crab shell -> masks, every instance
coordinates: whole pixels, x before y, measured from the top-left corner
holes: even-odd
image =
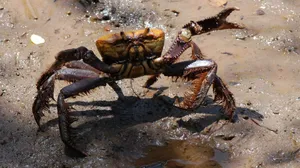
[[[144,60],[151,59],[161,56],[164,44],[164,40],[165,34],[161,29],[157,29],[153,28],[153,29],[146,28],[146,29],[116,33],[105,35],[101,37],[96,41],[96,45],[102,57],[104,62],[109,65],[115,63],[127,63],[125,62],[134,63],[134,62],[138,63]]]

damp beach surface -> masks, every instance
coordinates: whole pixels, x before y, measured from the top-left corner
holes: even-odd
[[[253,0],[246,1],[232,0],[225,1],[193,0],[100,0],[95,4],[85,0],[13,0],[0,0],[0,167],[105,167],[112,168],[145,167],[150,168],[167,167],[222,167],[227,168],[234,167],[295,168],[300,166],[300,82],[299,68],[300,58],[300,14],[299,16],[300,4],[297,0],[271,0],[267,1]],[[109,87],[99,87],[88,94],[66,99],[72,109],[72,117],[79,119],[72,125],[78,129],[76,140],[87,152],[89,156],[82,158],[71,157],[60,138],[57,117],[56,101],[51,101],[49,110],[42,119],[42,123],[47,125],[45,132],[39,131],[32,114],[32,104],[36,95],[36,83],[40,75],[50,66],[58,52],[66,49],[84,46],[92,50],[100,57],[94,42],[104,34],[150,27],[161,28],[166,34],[164,52],[168,49],[181,27],[192,20],[197,21],[214,15],[222,10],[224,7],[238,7],[241,11],[234,11],[227,19],[247,27],[243,30],[225,30],[193,37],[193,41],[198,45],[207,59],[213,59],[218,65],[218,75],[226,82],[236,101],[236,123],[230,123],[223,119],[219,104],[213,103],[213,93],[210,91],[202,107],[192,111],[179,110],[165,102],[173,103],[175,95],[182,97],[191,83],[161,76],[150,91],[141,87],[148,78],[143,77],[132,80],[123,80],[118,82],[126,97],[126,102],[118,101],[115,92]],[[61,88],[69,84],[62,81],[56,81],[54,99]],[[189,59],[192,51],[188,50],[181,56],[179,61]],[[32,34],[39,39],[37,44],[31,41]]]

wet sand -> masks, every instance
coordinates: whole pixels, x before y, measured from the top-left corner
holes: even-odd
[[[238,108],[236,112],[238,119],[236,123],[228,123],[220,118],[220,106],[212,103],[212,91],[208,94],[206,105],[193,111],[180,110],[167,105],[161,98],[172,102],[175,95],[183,96],[188,84],[182,81],[173,82],[170,78],[162,76],[153,87],[158,89],[148,91],[141,87],[147,79],[146,77],[118,82],[127,98],[126,102],[117,101],[117,95],[108,87],[102,87],[94,90],[88,95],[81,96],[67,100],[75,110],[74,116],[78,117],[78,143],[83,144],[90,156],[83,158],[73,158],[66,155],[64,147],[59,135],[55,102],[51,102],[50,109],[41,122],[49,124],[47,132],[38,132],[31,109],[36,91],[35,85],[38,78],[54,60],[54,56],[60,51],[65,49],[85,46],[99,55],[96,49],[95,40],[106,33],[137,29],[147,26],[162,28],[166,33],[165,51],[183,25],[192,20],[196,21],[214,15],[224,8],[211,5],[208,1],[184,0],[170,0],[166,1],[152,0],[125,0],[120,3],[116,0],[85,7],[76,0],[63,1],[13,0],[0,0],[0,153],[0,167],[62,167],[134,167],[137,160],[147,155],[147,146],[164,145],[172,139],[190,141],[196,139],[207,144],[210,148],[228,153],[228,161],[219,164],[224,167],[299,167],[300,163],[300,122],[299,118],[300,102],[299,50],[300,34],[299,12],[300,2],[296,1],[276,0],[265,1],[253,0],[247,2],[235,0],[228,1],[226,7],[236,6],[241,10],[231,14],[229,20],[242,24],[248,29],[242,30],[225,30],[193,37],[193,41],[198,44],[205,56],[218,62],[218,74],[228,85],[235,97]],[[34,45],[29,39],[33,33],[45,38],[45,44]],[[55,98],[60,88],[68,83],[57,81],[55,89]],[[181,60],[189,59],[191,51],[189,50],[182,55]],[[97,19],[109,14],[108,21],[101,21]]]

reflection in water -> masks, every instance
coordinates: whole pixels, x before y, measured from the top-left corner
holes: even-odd
[[[145,157],[139,159],[135,161],[135,166],[139,167],[148,168],[221,168],[224,163],[230,158],[228,154],[212,148],[208,144],[204,144],[200,142],[196,138],[191,140],[184,140],[186,141],[178,140],[172,140],[168,142],[165,146],[151,146],[147,149]]]

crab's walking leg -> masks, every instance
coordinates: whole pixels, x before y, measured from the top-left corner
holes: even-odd
[[[51,97],[53,98],[54,85],[55,79],[64,80],[71,82],[74,82],[86,78],[94,78],[99,77],[100,74],[107,73],[113,73],[116,71],[112,67],[106,64],[99,60],[93,52],[84,47],[80,47],[78,48],[65,50],[58,53],[56,60],[51,66],[40,78],[37,83],[38,94],[35,100],[32,108],[35,119],[40,128],[40,120],[43,115],[43,109],[47,108]],[[122,93],[121,88],[113,81],[107,82],[115,91],[118,95],[120,99],[124,98],[124,94]],[[63,65],[64,66],[72,68],[62,69]]]
[[[217,69],[217,65],[214,61],[210,60],[194,60],[192,61],[188,61],[177,63],[171,65],[165,69],[164,75],[169,76],[182,77],[192,81],[192,84],[188,91],[185,94],[184,100],[180,102],[177,100],[174,105],[180,108],[187,109],[193,109],[198,107],[203,101],[206,96],[209,89],[212,84],[214,84],[214,90],[216,94],[216,100],[220,100],[223,101],[223,106],[225,109],[225,114],[231,119],[233,113],[235,109],[235,103],[231,93],[227,88],[220,78],[216,76]]]
[[[102,72],[107,73],[115,73],[119,70],[117,70],[101,61],[92,51],[84,47],[80,47],[78,48],[70,49],[59,52],[57,56],[56,55],[56,60],[51,66],[40,78],[37,83],[37,89],[39,90],[45,81],[53,74],[62,67],[65,63],[77,60],[83,60],[83,62],[96,69]]]
[[[104,77],[102,78],[90,78],[81,80],[63,88],[60,92],[58,96],[57,103],[58,116],[59,122],[59,126],[61,138],[65,145],[72,148],[80,153],[84,156],[86,156],[86,154],[79,149],[76,144],[73,140],[74,132],[72,131],[72,127],[70,126],[73,121],[71,117],[70,119],[69,112],[69,108],[67,104],[66,102],[65,104],[65,99],[77,95],[81,93],[85,93],[92,89],[93,89],[99,86],[105,86],[109,79]]]
[[[213,89],[215,96],[214,101],[217,101],[221,103],[225,111],[225,115],[231,120],[233,119],[234,112],[236,108],[235,101],[235,100],[232,93],[229,90],[225,84],[222,80],[221,78],[216,75],[215,78],[215,80],[213,82]]]
[[[54,99],[53,96],[54,87],[54,83],[56,79],[63,80],[71,82],[73,82],[87,78],[96,78],[100,75],[96,73],[91,71],[78,69],[71,69],[67,68],[65,69],[61,69],[57,71],[48,78],[43,84],[38,92],[32,107],[32,111],[35,119],[39,127],[40,127],[40,120],[43,115],[43,109],[48,108],[48,103],[49,105],[50,98]]]
[[[213,81],[213,88],[214,94],[215,96],[214,101],[218,101],[223,104],[222,105],[225,110],[225,115],[229,117],[231,119],[235,110],[236,106],[235,105],[235,101],[233,95],[229,90],[225,84],[220,77],[216,74],[215,73],[215,78]],[[195,60],[200,60],[204,59],[200,49],[196,44],[191,41],[192,53],[192,59]]]
[[[69,68],[73,68],[80,69],[89,70],[95,72],[99,74],[103,74],[102,72],[81,61],[72,61],[65,64],[65,66]],[[108,85],[115,91],[118,96],[118,99],[123,101],[125,98],[124,93],[123,93],[121,88],[119,87],[115,81],[111,81],[107,83],[109,84]]]
[[[150,86],[154,84],[158,79],[157,78],[161,75],[157,74],[155,75],[151,75],[147,80],[143,86],[145,88],[150,88]]]

